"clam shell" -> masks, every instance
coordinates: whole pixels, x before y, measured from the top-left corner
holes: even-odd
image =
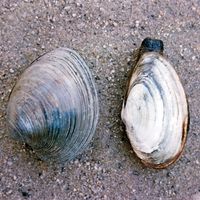
[[[42,160],[59,163],[63,163],[74,158],[78,154],[83,151],[94,135],[98,119],[98,115],[99,111],[97,94],[91,74],[88,67],[82,58],[74,51],[67,48],[59,48],[44,55],[32,63],[30,67],[26,69],[14,87],[10,96],[7,112],[8,126],[11,136],[15,139],[28,144]]]
[[[182,85],[178,76],[174,69],[164,56],[162,56],[162,50],[144,49],[144,41],[141,49],[139,58],[133,70],[129,81],[127,90],[122,109],[121,116],[126,128],[127,133],[134,151],[145,165],[155,168],[164,168],[176,161],[179,157],[182,151],[186,141],[188,118],[188,107],[186,97]]]

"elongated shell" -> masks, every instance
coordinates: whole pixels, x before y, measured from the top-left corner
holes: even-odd
[[[37,60],[23,73],[12,91],[9,101],[7,113],[9,131],[12,137],[29,145],[42,160],[46,160],[51,162],[64,163],[64,162],[72,159],[83,150],[90,141],[94,134],[98,118],[99,109],[96,89],[88,67],[81,57],[74,51],[66,48],[59,48],[44,55]]]
[[[187,128],[188,122],[188,108],[185,94],[179,78],[171,64],[162,56],[163,46],[163,41],[146,38],[142,43],[140,50],[140,53],[138,61],[132,72],[125,98],[123,104],[121,116],[123,121],[126,126],[126,130],[132,146],[136,154],[142,161],[145,165],[155,168],[164,168],[176,161],[179,157],[182,151],[186,141]]]

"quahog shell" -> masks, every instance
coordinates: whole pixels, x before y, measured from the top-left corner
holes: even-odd
[[[11,136],[15,139],[25,143],[32,147],[32,148],[41,159],[49,162],[62,163],[72,159],[83,150],[93,137],[97,124],[99,111],[97,93],[91,74],[88,67],[82,58],[74,51],[67,48],[59,48],[42,56],[32,63],[30,67],[26,69],[14,87],[10,96],[7,112],[8,126]]]
[[[164,168],[176,161],[180,156],[186,141],[188,122],[188,107],[185,93],[179,78],[173,67],[171,65],[163,55],[163,42],[160,40],[146,38],[142,43],[139,53],[139,56],[136,64],[131,74],[122,108],[121,116],[126,128],[127,134],[134,151],[144,164],[150,167],[157,168]]]

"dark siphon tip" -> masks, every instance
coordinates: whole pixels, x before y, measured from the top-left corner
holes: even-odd
[[[142,52],[157,52],[161,54],[163,53],[164,47],[163,41],[161,40],[149,38],[145,38],[142,43],[140,48]]]

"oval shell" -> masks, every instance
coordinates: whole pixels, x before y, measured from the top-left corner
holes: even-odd
[[[171,64],[162,55],[162,51],[154,51],[147,48],[145,49],[142,45],[139,59],[134,68],[128,85],[126,96],[124,100],[121,116],[123,121],[126,126],[126,130],[132,146],[136,154],[145,165],[155,168],[164,168],[176,161],[179,157],[185,144],[186,140],[188,121],[188,108],[185,93],[179,78]]]
[[[94,134],[97,125],[99,109],[96,89],[90,72],[88,67],[82,58],[74,51],[67,48],[59,48],[44,55],[38,59],[27,68],[14,87],[9,100],[7,112],[8,124],[9,131],[12,137],[15,139],[28,144],[42,160],[59,163],[63,163],[74,158],[78,154],[83,151],[92,138]]]

